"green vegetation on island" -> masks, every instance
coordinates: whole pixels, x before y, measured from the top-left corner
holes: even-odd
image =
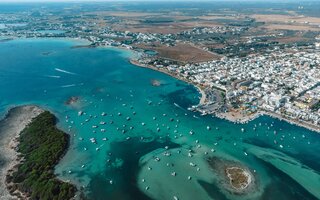
[[[19,139],[18,152],[21,153],[22,161],[17,167],[12,174],[7,176],[7,181],[10,185],[9,190],[14,193],[17,190],[31,198],[29,199],[54,200],[66,200],[74,197],[76,190],[75,186],[57,179],[54,173],[54,167],[63,155],[68,147],[69,140],[69,136],[55,127],[56,117],[47,111],[38,116],[23,130]]]

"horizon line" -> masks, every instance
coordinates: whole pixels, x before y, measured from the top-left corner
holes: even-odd
[[[151,0],[153,1],[147,0],[0,0],[0,3],[89,3],[110,2],[146,2],[150,3],[157,2],[245,2],[243,3],[248,2],[269,3],[292,3],[311,2],[318,2],[318,0],[270,0],[267,2],[264,0]]]

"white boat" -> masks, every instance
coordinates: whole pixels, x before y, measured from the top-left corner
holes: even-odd
[[[90,140],[92,143],[96,143],[96,139],[94,138],[90,138]]]
[[[163,155],[168,157],[171,156],[171,153],[166,151],[166,153],[165,151]]]

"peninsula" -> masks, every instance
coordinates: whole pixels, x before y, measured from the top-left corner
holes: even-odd
[[[6,142],[10,145],[1,145],[1,155],[5,155],[2,159],[5,163],[1,170],[1,196],[10,199],[66,199],[70,199],[75,196],[76,189],[73,185],[61,181],[57,179],[53,171],[56,164],[67,150],[69,141],[69,135],[59,130],[55,127],[56,119],[50,112],[41,109],[35,106],[24,106],[10,109],[7,116],[1,123],[1,131],[2,135],[1,144]]]

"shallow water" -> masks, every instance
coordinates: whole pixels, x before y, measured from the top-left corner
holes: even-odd
[[[173,195],[181,199],[315,199],[320,197],[320,135],[314,132],[268,117],[261,117],[247,124],[239,125],[209,116],[201,116],[186,109],[199,102],[199,94],[194,87],[161,73],[131,65],[127,60],[133,54],[127,51],[110,48],[70,48],[80,43],[72,40],[30,39],[28,40],[17,40],[0,43],[0,111],[2,115],[12,106],[24,104],[36,104],[51,110],[59,119],[59,127],[72,135],[70,150],[56,168],[56,172],[61,179],[69,180],[81,187],[89,199],[173,199]],[[228,192],[221,183],[221,177],[212,171],[205,159],[212,156],[240,163],[254,172],[256,186],[248,193],[240,195]],[[66,101],[73,96],[79,97],[78,102],[67,106]],[[150,83],[155,79],[161,81],[161,86],[155,87]],[[89,138],[95,138],[97,144],[92,143]],[[166,156],[163,152],[170,152],[172,156]],[[84,111],[82,115],[78,117],[78,111]],[[196,167],[190,166],[190,162],[195,163]],[[190,149],[192,157],[187,156]],[[246,129],[244,133],[240,132],[242,128]],[[188,134],[193,129],[194,135]],[[206,130],[209,125],[212,130]],[[171,176],[174,171],[177,176]],[[107,122],[102,126],[100,122]],[[161,161],[156,161],[157,156]],[[188,176],[193,177],[189,181]],[[106,115],[102,116],[103,111]]]

